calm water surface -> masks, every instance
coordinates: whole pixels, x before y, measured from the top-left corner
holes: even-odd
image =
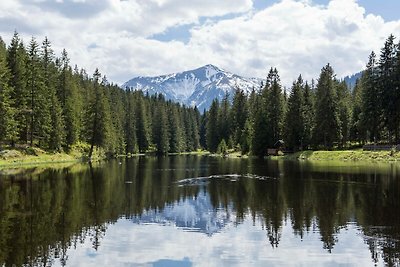
[[[0,175],[0,266],[207,266],[400,266],[400,164],[371,164],[362,166],[353,164],[334,166],[296,162],[241,159],[226,159],[191,156],[177,156],[162,158],[136,158],[120,161],[112,161],[92,166],[80,165],[58,170],[42,170],[34,169]]]

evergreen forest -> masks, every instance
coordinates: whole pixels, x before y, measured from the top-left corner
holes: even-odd
[[[214,100],[209,110],[201,113],[195,108],[168,101],[161,95],[145,95],[141,92],[124,89],[110,82],[96,69],[91,75],[76,66],[72,67],[66,50],[56,56],[47,37],[40,43],[34,37],[26,45],[16,31],[10,43],[6,45],[0,36],[0,146],[28,145],[55,152],[68,151],[74,146],[84,144],[90,147],[88,156],[91,157],[94,148],[102,148],[110,155],[152,152],[160,154],[187,152],[203,149],[211,152],[224,153],[228,150],[264,157],[268,148],[276,146],[277,140],[283,140],[287,150],[326,149],[339,149],[359,146],[367,143],[400,144],[400,43],[396,43],[393,34],[387,38],[379,54],[371,53],[361,78],[352,89],[343,81],[338,80],[330,63],[323,67],[317,80],[304,81],[300,74],[288,90],[282,86],[277,68],[270,68],[264,84],[247,95],[238,87],[233,96],[226,95],[222,101]]]

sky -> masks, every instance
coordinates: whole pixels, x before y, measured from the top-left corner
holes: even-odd
[[[0,5],[0,35],[8,46],[14,31],[17,31],[27,45],[33,36],[39,42],[48,37],[57,56],[61,54],[62,48],[66,49],[73,65],[86,69],[87,73],[93,73],[96,67],[112,82],[120,84],[136,76],[154,76],[197,68],[207,64],[213,64],[221,68],[243,76],[265,78],[270,67],[277,67],[284,85],[290,85],[301,73],[304,79],[317,79],[322,67],[328,63],[332,65],[338,78],[356,73],[363,69],[371,51],[379,52],[388,36],[394,34],[398,43],[400,36],[400,0],[204,0],[1,0]]]

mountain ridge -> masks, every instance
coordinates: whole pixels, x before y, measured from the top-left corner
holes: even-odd
[[[208,109],[215,98],[220,100],[228,93],[231,98],[236,87],[243,89],[246,93],[250,93],[253,88],[257,90],[260,88],[263,79],[257,78],[251,78],[243,77],[222,69],[211,64],[208,64],[201,67],[191,70],[175,73],[157,76],[138,76],[126,82],[121,87],[128,88],[132,90],[141,90],[152,95],[162,93],[166,99],[178,102],[192,107],[196,106],[199,110]]]

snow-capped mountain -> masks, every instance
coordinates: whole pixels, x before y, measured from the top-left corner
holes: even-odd
[[[134,223],[139,224],[146,224],[150,223],[164,225],[173,225],[181,229],[189,231],[203,233],[210,236],[219,232],[226,227],[234,225],[237,220],[236,213],[231,205],[224,207],[215,208],[212,204],[208,194],[199,194],[196,198],[188,197],[175,202],[172,204],[167,206],[162,210],[145,210],[140,216],[129,219]]]
[[[240,88],[249,94],[254,87],[257,91],[260,87],[262,79],[254,78],[247,78],[228,72],[210,64],[196,69],[167,75],[163,75],[155,77],[137,77],[130,80],[122,85],[123,88],[129,88],[133,90],[141,90],[146,93],[153,94],[160,93],[164,95],[166,99],[175,101],[190,106],[197,106],[198,110],[208,109],[215,98],[222,99],[227,92],[231,98],[236,87]]]

